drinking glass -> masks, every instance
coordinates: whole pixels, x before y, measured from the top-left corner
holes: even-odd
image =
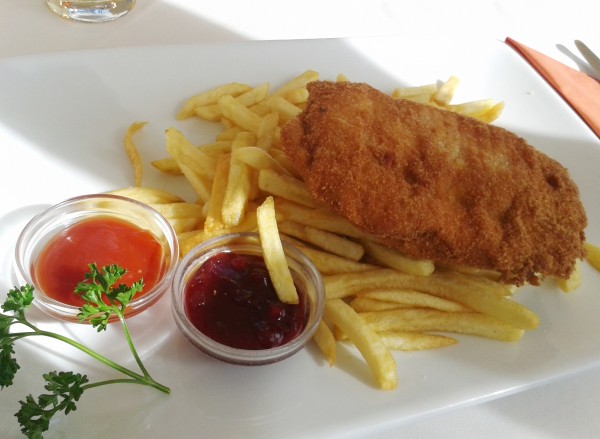
[[[135,0],[46,0],[48,7],[55,13],[65,18],[78,21],[98,23],[115,20],[129,12],[135,6]]]

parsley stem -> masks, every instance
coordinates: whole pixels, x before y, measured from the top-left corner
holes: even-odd
[[[118,314],[124,334],[130,349],[134,357],[136,362],[138,365],[144,376],[150,378],[150,376],[147,370],[143,364],[135,348],[127,325],[123,314],[119,312]]]
[[[58,340],[70,345],[106,365],[134,379],[124,381],[127,382],[134,382],[152,387],[164,393],[171,393],[169,388],[157,382],[144,369],[144,375],[141,375],[129,369],[124,367],[82,344],[69,338],[53,332],[41,330],[32,325],[28,325],[35,331],[31,332],[10,333],[15,339],[30,336],[44,336]],[[136,360],[141,363],[136,353]]]
[[[67,371],[47,373],[43,375],[46,382],[45,389],[49,391],[36,398],[30,395],[20,402],[21,408],[15,415],[22,427],[21,431],[29,437],[41,438],[44,431],[48,430],[51,418],[57,413],[62,411],[67,414],[76,409],[76,403],[84,390],[111,384],[137,384],[151,387],[166,394],[170,394],[170,388],[155,381],[149,374],[135,348],[125,318],[125,310],[135,294],[142,290],[143,280],[133,283],[130,288],[124,284],[115,285],[116,281],[127,271],[115,265],[106,265],[101,272],[94,263],[89,265],[90,272],[85,275],[85,280],[77,285],[75,291],[85,302],[79,310],[78,319],[82,322],[87,321],[99,332],[106,329],[112,315],[119,318],[127,343],[140,370],[141,374],[119,364],[81,343],[55,332],[43,330],[27,320],[25,313],[34,299],[32,285],[26,285],[10,290],[5,301],[0,308],[10,314],[0,313],[0,389],[13,384],[13,378],[20,367],[14,355],[13,345],[16,341],[27,337],[36,336],[47,337],[65,343],[125,376],[90,383],[86,375]],[[11,332],[13,325],[24,325],[23,329]]]
[[[124,378],[120,379],[115,379],[100,381],[93,383],[89,383],[82,386],[84,390],[111,384],[132,384],[145,385],[153,387],[165,393],[170,393],[170,389],[153,381],[148,381],[146,380],[142,381],[138,379],[131,379]]]

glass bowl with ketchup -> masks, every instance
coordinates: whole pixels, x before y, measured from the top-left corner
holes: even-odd
[[[91,194],[68,199],[45,210],[34,217],[21,232],[16,245],[16,263],[18,280],[23,284],[28,283],[34,287],[34,303],[46,313],[59,319],[76,322],[79,309],[85,302],[73,291],[78,283],[84,281],[90,264],[94,263],[100,268],[115,264],[127,270],[126,274],[116,282],[129,285],[143,278],[144,284],[142,291],[136,295],[126,308],[126,317],[138,314],[153,305],[169,288],[179,257],[179,247],[177,237],[169,222],[155,210],[146,204],[121,196],[106,194]]]
[[[312,337],[323,315],[325,292],[320,274],[308,258],[291,244],[283,242],[284,250],[299,298],[298,304],[288,304],[280,301],[271,282],[263,257],[259,235],[255,233],[236,233],[224,235],[208,240],[191,250],[180,263],[173,279],[172,308],[175,321],[181,332],[193,345],[210,356],[229,363],[245,365],[257,365],[273,363],[289,357],[299,351]]]

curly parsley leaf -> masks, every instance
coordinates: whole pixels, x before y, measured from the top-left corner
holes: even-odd
[[[76,409],[75,401],[76,403],[84,392],[84,386],[88,381],[87,376],[70,372],[51,372],[43,375],[46,382],[45,389],[50,392],[40,395],[36,400],[32,395],[28,395],[24,401],[19,401],[21,406],[18,412],[15,414],[21,426],[21,431],[29,438],[42,438],[42,433],[49,429],[50,421],[55,414],[62,411],[67,414]]]
[[[15,287],[11,290],[10,290],[4,303],[1,307],[4,312],[12,312],[15,318],[21,320],[25,320],[25,312],[33,302],[33,294],[34,288],[30,285],[26,285],[19,288]]]
[[[0,389],[12,385],[16,372],[20,367],[14,355],[14,344],[16,340],[32,336],[44,336],[64,342],[126,376],[122,378],[89,383],[86,376],[72,372],[53,372],[43,375],[46,382],[45,388],[49,393],[44,393],[36,399],[31,395],[26,396],[25,401],[20,401],[21,409],[15,414],[22,428],[22,432],[30,438],[42,438],[44,431],[48,430],[52,417],[61,410],[66,414],[76,409],[76,404],[84,390],[115,383],[132,383],[146,385],[168,394],[170,389],[154,380],[147,371],[136,351],[130,336],[125,319],[125,309],[135,295],[143,289],[143,279],[129,287],[123,284],[114,285],[127,271],[115,265],[106,266],[101,270],[94,264],[89,264],[90,271],[85,276],[85,280],[77,286],[76,291],[86,302],[80,309],[79,317],[82,322],[87,321],[100,331],[106,328],[112,316],[116,316],[120,321],[126,341],[141,371],[138,373],[115,362],[76,341],[58,333],[42,330],[27,320],[26,312],[33,300],[33,286],[27,285],[11,290],[1,308],[6,313],[0,313]],[[12,333],[10,328],[17,324],[23,326],[27,330]]]
[[[9,339],[2,339],[0,346],[0,389],[11,386],[17,371],[20,367],[17,361],[14,357],[15,352],[13,346],[14,345]]]
[[[115,316],[123,320],[126,307],[137,293],[141,291],[143,287],[143,280],[136,282],[130,287],[123,284],[115,285],[120,278],[126,273],[126,270],[116,265],[108,265],[99,270],[96,264],[89,264],[89,273],[86,273],[85,281],[79,282],[74,291],[87,302],[81,308],[81,312],[77,315],[80,321],[88,321],[99,332],[106,329],[111,317]]]
[[[16,374],[20,367],[14,355],[14,340],[10,335],[10,327],[15,323],[25,321],[25,311],[31,304],[33,300],[33,287],[27,285],[20,288],[16,287],[10,290],[5,301],[1,307],[3,311],[12,313],[12,315],[4,314],[0,314],[0,389],[12,385]]]

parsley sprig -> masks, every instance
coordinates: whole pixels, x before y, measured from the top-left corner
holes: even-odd
[[[170,389],[154,380],[148,372],[134,347],[125,318],[125,309],[135,295],[142,290],[143,280],[136,282],[130,287],[116,283],[127,271],[116,265],[108,265],[99,270],[96,264],[90,264],[84,280],[77,285],[74,292],[86,301],[77,316],[81,323],[88,322],[99,332],[106,330],[108,323],[115,318],[120,321],[126,341],[141,373],[136,372],[113,361],[77,341],[54,332],[42,330],[27,319],[26,312],[34,300],[33,287],[28,285],[10,290],[4,303],[1,308],[4,312],[0,314],[0,389],[12,385],[16,374],[20,367],[15,356],[14,345],[17,340],[34,336],[43,336],[55,339],[70,345],[124,375],[125,377],[89,383],[88,376],[70,371],[44,373],[45,388],[48,393],[41,394],[37,399],[30,395],[20,402],[20,409],[15,415],[21,427],[21,431],[29,438],[43,438],[43,432],[48,431],[51,418],[57,413],[62,412],[67,414],[76,409],[76,403],[85,391],[92,388],[110,384],[123,383],[139,384],[152,387],[164,393],[170,393]],[[13,327],[20,328],[12,331]]]

